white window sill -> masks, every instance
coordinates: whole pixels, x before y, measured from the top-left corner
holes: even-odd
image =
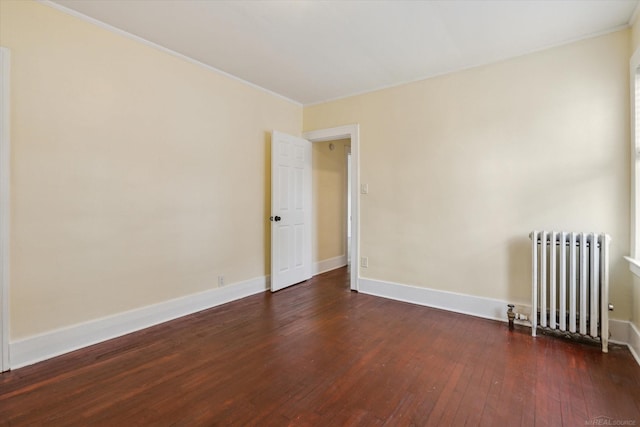
[[[634,259],[630,257],[626,256],[624,257],[629,263],[630,267],[630,271],[637,276],[640,277],[640,260]]]

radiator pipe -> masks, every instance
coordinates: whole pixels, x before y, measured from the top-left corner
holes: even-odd
[[[515,304],[508,304],[507,316],[508,318],[509,326],[509,330],[513,330],[514,328],[514,320],[516,316],[515,312],[513,310],[515,306],[513,305]]]

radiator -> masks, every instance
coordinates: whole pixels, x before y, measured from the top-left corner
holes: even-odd
[[[530,236],[532,243],[532,311],[531,315],[532,335],[536,337],[537,327],[590,337],[601,340],[602,352],[607,352],[609,335],[608,322],[609,301],[608,296],[609,278],[608,257],[610,237],[606,234],[589,233],[533,231]]]

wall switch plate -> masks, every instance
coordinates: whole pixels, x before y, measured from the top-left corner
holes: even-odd
[[[361,257],[361,267],[366,268],[368,268],[368,257]]]
[[[368,194],[368,184],[361,184],[361,194]]]

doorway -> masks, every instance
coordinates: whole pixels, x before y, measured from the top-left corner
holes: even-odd
[[[348,179],[348,159],[347,155],[350,144],[350,139],[312,142],[312,223],[314,224],[312,242],[312,275],[316,275],[348,265],[348,209],[349,202]]]
[[[350,289],[358,291],[359,265],[358,261],[359,257],[359,201],[358,197],[359,181],[359,125],[355,124],[338,127],[311,131],[303,133],[303,137],[313,143],[331,141],[350,140],[350,154],[346,158],[348,159],[347,168],[350,172],[348,192],[349,196],[347,199],[351,218],[350,225],[345,237],[350,235],[350,250],[347,251],[348,255],[348,263],[350,266]],[[317,247],[317,240],[314,238],[313,246]],[[314,223],[314,230],[318,227]]]

